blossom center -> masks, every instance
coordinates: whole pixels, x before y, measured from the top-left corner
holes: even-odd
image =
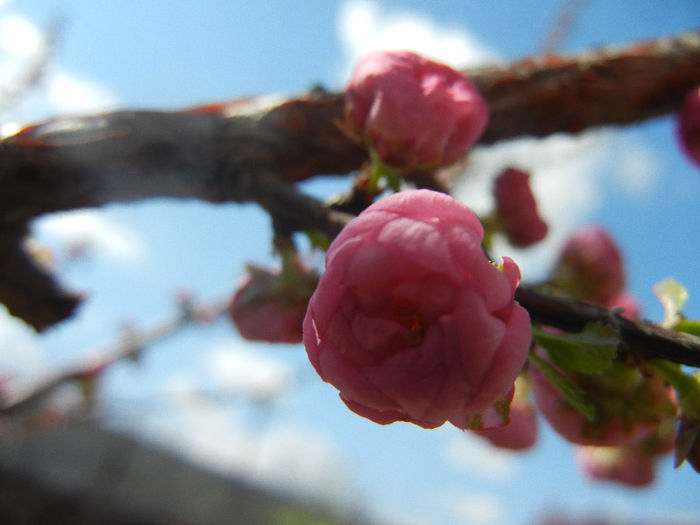
[[[412,346],[419,345],[423,340],[425,332],[425,325],[424,320],[414,302],[400,295],[393,295],[390,309],[390,318],[401,325],[405,328],[405,341],[407,345]]]

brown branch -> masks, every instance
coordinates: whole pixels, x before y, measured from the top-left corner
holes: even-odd
[[[557,297],[541,292],[535,287],[521,284],[516,291],[515,298],[529,313],[533,322],[545,324],[569,332],[577,332],[583,329],[587,323],[601,322],[618,330],[620,340],[619,351],[626,353],[647,358],[661,358],[695,367],[700,367],[700,337],[668,330],[646,320],[632,320],[622,316],[618,310],[610,310],[600,306],[585,303],[562,297]]]
[[[472,73],[492,111],[489,125],[481,140],[486,144],[522,135],[544,136],[558,132],[579,132],[590,127],[609,125],[625,125],[675,112],[685,94],[700,83],[700,31],[671,38],[638,43],[632,46],[607,48],[570,57],[548,56],[535,60],[528,59],[499,68],[487,68]]]
[[[121,111],[95,116],[57,119],[27,129],[0,142],[0,299],[12,313],[41,330],[71,316],[80,298],[65,291],[28,260],[21,248],[29,223],[44,213],[159,197],[194,198],[209,202],[258,202],[275,217],[298,229],[315,228],[333,237],[348,218],[341,213],[331,216],[318,203],[299,194],[291,184],[319,174],[346,174],[360,167],[366,159],[364,151],[341,133],[336,123],[344,116],[342,94],[313,93],[307,97],[270,102],[264,96],[222,105],[179,112]],[[555,132],[577,132],[592,126],[627,124],[674,111],[686,91],[700,83],[700,32],[630,46],[582,53],[571,57],[549,57],[469,71],[491,107],[491,121],[481,141],[487,143],[523,135],[543,136]]]

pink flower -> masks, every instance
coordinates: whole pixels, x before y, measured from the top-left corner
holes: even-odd
[[[535,199],[530,188],[529,182],[530,174],[514,168],[508,168],[501,173],[496,180],[495,187],[495,193],[498,216],[503,230],[512,245],[520,247],[526,247],[541,241],[547,234],[548,226],[539,216]]]
[[[346,117],[350,130],[374,149],[380,158],[391,167],[407,171],[422,169],[427,170],[451,164],[464,155],[479,137],[488,122],[488,108],[474,84],[460,72],[407,51],[382,51],[369,54],[357,64],[345,94]]]
[[[622,314],[626,317],[634,320],[640,316],[641,306],[638,298],[633,294],[629,292],[623,292],[604,306],[613,309],[620,309]]]
[[[650,434],[665,420],[676,413],[676,405],[670,390],[658,375],[644,372],[637,368],[617,364],[601,374],[569,374],[569,378],[585,392],[586,400],[596,407],[596,418],[590,422],[574,407],[568,404],[539,370],[534,366],[531,371],[531,386],[538,409],[554,430],[567,440],[575,444],[601,446],[617,446],[634,442]]]
[[[314,272],[298,267],[298,275],[285,275],[279,272],[253,266],[248,266],[249,275],[239,287],[229,306],[229,313],[241,336],[248,340],[287,343],[298,343],[302,341],[302,324],[308,302],[318,278]]]
[[[577,447],[575,453],[575,461],[578,468],[593,479],[613,481],[633,487],[641,487],[651,484],[655,478],[655,456],[642,454],[638,449],[630,447],[599,447],[588,446],[584,447]]]
[[[580,300],[585,300],[604,305],[610,304],[623,290],[625,285],[625,278],[621,253],[618,246],[608,232],[600,226],[590,226],[580,230],[572,235],[564,247],[553,273],[551,284],[559,289]]]
[[[495,447],[515,450],[524,450],[530,448],[535,444],[537,437],[537,423],[535,410],[531,403],[524,399],[520,400],[515,399],[510,407],[510,420],[508,424],[500,427],[483,430],[474,430],[475,433],[491,442]]]
[[[675,418],[667,417],[655,430],[635,441],[616,447],[598,447],[592,446],[576,447],[575,458],[576,464],[582,472],[595,479],[612,481],[634,487],[645,486],[653,482],[655,475],[655,468],[658,457],[669,453],[673,448],[675,440],[675,434],[674,430]]]
[[[692,90],[686,95],[679,114],[677,131],[679,140],[688,158],[696,165],[700,167],[700,85]]]
[[[326,269],[309,304],[304,324],[304,341],[310,361],[322,378],[336,387],[349,409],[382,425],[405,420],[426,428],[438,427],[448,421],[460,428],[500,425],[512,395],[513,384],[526,359],[531,339],[531,327],[528,313],[512,299],[520,276],[516,263],[506,258],[499,268],[486,259],[481,247],[483,229],[477,217],[465,206],[444,194],[427,190],[413,190],[394,194],[370,206],[344,228],[327,251]]]

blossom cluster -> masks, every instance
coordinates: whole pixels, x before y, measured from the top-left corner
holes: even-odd
[[[495,210],[482,221],[472,210],[443,192],[410,188],[376,200],[349,223],[328,246],[322,276],[295,263],[275,272],[253,267],[231,303],[230,313],[241,334],[248,339],[304,343],[311,364],[321,378],[338,389],[341,400],[355,413],[382,425],[405,421],[430,430],[447,423],[476,434],[497,447],[520,450],[534,446],[538,435],[536,411],[565,439],[576,445],[576,463],[588,476],[643,487],[654,479],[655,460],[673,449],[679,404],[666,376],[650,365],[623,358],[614,347],[606,359],[596,354],[590,364],[585,349],[563,336],[558,339],[584,355],[572,366],[534,333],[559,334],[553,327],[533,326],[528,313],[515,299],[521,276],[519,266],[507,256],[497,263],[487,255],[490,235],[499,231],[513,247],[524,248],[543,240],[550,229],[539,213],[528,172],[509,165],[494,179]],[[462,73],[407,51],[372,53],[358,64],[345,93],[345,132],[368,150],[371,163],[395,174],[427,174],[464,158],[488,124],[489,109],[477,86]],[[632,320],[640,314],[637,300],[627,290],[622,252],[607,229],[595,225],[576,230],[565,243],[545,285],[550,292],[605,307]],[[691,160],[700,164],[700,87],[687,96],[678,125],[681,144]],[[686,455],[695,467],[700,449],[700,422],[685,418]]]

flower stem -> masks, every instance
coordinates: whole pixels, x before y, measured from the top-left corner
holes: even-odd
[[[400,177],[398,173],[386,166],[373,148],[369,148],[370,161],[369,180],[368,187],[371,193],[379,193],[379,183],[381,179],[386,179],[389,187],[391,187],[397,193],[400,189]]]

